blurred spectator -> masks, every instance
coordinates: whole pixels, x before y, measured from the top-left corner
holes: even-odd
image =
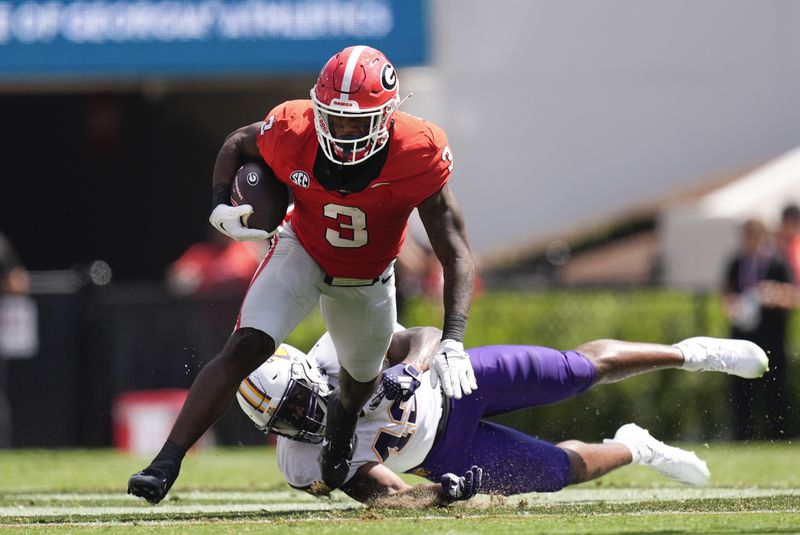
[[[11,244],[4,235],[0,232],[0,295],[24,295],[28,293],[30,282],[28,272],[21,264]]]
[[[27,295],[30,283],[28,273],[19,260],[11,244],[4,235],[0,232],[0,448],[10,447],[12,434],[11,419],[11,406],[7,396],[8,380],[8,359],[31,357],[38,351],[38,337],[36,305]]]
[[[778,231],[778,243],[781,252],[792,270],[795,282],[800,282],[800,208],[796,205],[792,204],[785,207],[782,213],[780,225]]]
[[[726,314],[731,323],[731,338],[751,340],[759,345],[767,352],[770,362],[770,370],[762,379],[750,381],[734,378],[731,391],[735,418],[735,439],[767,438],[774,439],[784,438],[790,412],[789,403],[787,358],[785,349],[788,312],[793,308],[796,298],[796,291],[789,267],[768,238],[767,228],[760,220],[750,219],[743,223],[740,250],[727,266],[723,298]],[[760,428],[766,422],[766,433]]]
[[[190,246],[167,270],[167,284],[171,291],[178,295],[208,296],[213,295],[236,295],[241,297],[246,289],[266,250],[266,242],[237,242],[211,228],[207,240]]]
[[[167,288],[176,296],[192,298],[203,302],[193,312],[194,323],[193,328],[196,338],[196,349],[201,360],[210,359],[230,334],[235,322],[240,303],[259,264],[266,251],[267,242],[238,242],[210,227],[206,241],[193,244],[174,262],[169,266],[166,275]]]

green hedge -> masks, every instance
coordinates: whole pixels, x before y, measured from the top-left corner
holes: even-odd
[[[493,344],[531,344],[570,349],[590,340],[603,338],[671,344],[688,337],[700,335],[726,336],[727,328],[718,297],[670,290],[602,291],[571,291],[555,290],[532,293],[485,293],[473,304],[465,344],[469,347]],[[552,406],[520,411],[494,419],[551,440],[570,438],[593,440],[611,436],[616,428],[623,423],[635,421],[663,439],[697,440],[730,438],[731,413],[728,395],[728,377],[722,374],[696,373],[670,370],[644,375],[619,383],[597,387],[577,399]],[[441,325],[442,312],[440,303],[423,300],[411,300],[401,319],[405,325]],[[290,338],[288,342],[307,350],[324,329],[319,314],[308,319]],[[794,314],[790,326],[790,357],[793,361],[795,401],[800,391],[800,372],[797,360],[800,353],[800,318]]]

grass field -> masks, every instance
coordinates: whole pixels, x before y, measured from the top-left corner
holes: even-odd
[[[800,533],[800,446],[789,443],[738,445],[717,444],[692,446],[708,462],[712,473],[712,486],[697,490],[674,484],[641,467],[627,467],[599,480],[556,493],[518,496],[504,499],[482,495],[469,504],[436,509],[368,510],[339,493],[321,500],[291,490],[282,480],[276,468],[273,451],[266,448],[220,448],[192,454],[184,463],[181,477],[164,503],[154,508],[123,493],[128,476],[150,461],[109,451],[0,451],[0,533],[257,533],[274,532],[308,534],[390,532],[396,534],[428,532],[488,534],[519,533],[599,534],[610,533]]]

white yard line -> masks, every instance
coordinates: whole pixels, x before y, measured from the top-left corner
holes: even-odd
[[[0,524],[0,532],[4,529],[16,529],[25,530],[34,527],[64,527],[62,526],[99,528],[110,527],[129,527],[133,524],[144,526],[176,526],[209,525],[209,518],[185,519],[168,519],[155,518],[151,519],[137,519],[132,521],[118,520],[95,520],[46,522],[39,525],[25,522]],[[521,510],[482,517],[481,515],[458,517],[429,515],[423,516],[389,516],[376,520],[393,521],[439,521],[446,520],[456,522],[472,522],[483,519],[498,519],[507,518],[512,519],[546,517],[553,515]],[[780,515],[788,513],[796,514],[800,511],[774,510],[753,510],[749,511],[669,511],[647,512],[626,512],[624,516],[694,516],[699,515],[743,517],[749,515]],[[261,524],[270,525],[279,521],[283,524],[297,524],[318,522],[346,524],[352,522],[358,518],[328,518],[317,516],[307,516],[284,519],[232,518],[227,521],[231,524],[257,525]],[[620,516],[620,513],[602,512],[578,516],[605,517]]]
[[[305,503],[299,508],[297,503],[268,504],[227,504],[223,505],[207,504],[183,505],[167,505],[155,507],[132,506],[132,507],[105,506],[77,507],[46,507],[32,506],[0,507],[0,520],[4,517],[48,517],[55,516],[62,517],[66,515],[73,517],[104,517],[118,515],[131,515],[149,517],[156,519],[172,514],[198,514],[264,512],[295,512],[299,510],[312,512],[354,508],[355,504],[327,502]]]
[[[521,495],[507,498],[512,501],[519,498],[524,498],[530,505],[549,503],[573,503],[601,501],[607,503],[627,503],[653,500],[670,501],[700,499],[735,498],[753,498],[777,495],[800,495],[800,489],[794,488],[657,488],[652,489],[638,488],[568,489],[554,493],[542,493]]]
[[[353,509],[363,507],[349,499],[335,495],[334,499],[316,499],[303,493],[288,491],[265,492],[227,491],[189,491],[176,493],[182,504],[167,503],[153,508],[122,493],[99,494],[26,492],[20,493],[0,493],[3,502],[20,502],[15,505],[0,506],[0,526],[7,525],[15,518],[42,518],[67,516],[78,521],[111,516],[134,516],[146,521],[163,519],[171,514],[199,514],[264,512],[269,513],[311,512]],[[601,489],[568,489],[555,493],[531,494],[509,497],[504,504],[512,506],[524,501],[524,506],[518,513],[525,514],[524,507],[550,504],[576,504],[598,502],[613,504],[658,501],[668,502],[701,499],[746,499],[781,495],[800,496],[800,488],[744,488],[740,489],[720,488],[692,489],[688,488],[622,489],[605,488]],[[478,496],[478,505],[491,505],[492,499],[487,496]],[[97,501],[114,503],[108,506],[96,505]],[[40,505],[36,502],[50,503],[52,505]],[[186,503],[194,501],[215,503]]]
[[[173,490],[168,497],[177,497],[182,500],[191,501],[237,501],[241,500],[250,502],[257,501],[262,502],[291,501],[315,502],[319,499],[304,492],[295,491],[178,491]],[[0,491],[0,500],[16,500],[49,501],[55,502],[62,501],[74,501],[137,502],[135,498],[123,492],[95,493],[51,493],[38,491],[26,492],[6,492]]]

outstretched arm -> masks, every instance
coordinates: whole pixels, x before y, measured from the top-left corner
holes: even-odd
[[[424,201],[418,207],[418,211],[431,243],[432,248],[443,267],[444,285],[443,301],[445,317],[444,321],[443,338],[463,342],[464,333],[471,303],[474,284],[474,264],[467,238],[462,210],[449,186],[445,185],[441,190]]]
[[[450,189],[446,184],[441,190],[421,203],[418,210],[435,252],[443,267],[444,281],[444,320],[442,340],[431,362],[431,386],[436,387],[441,380],[444,395],[458,399],[464,394],[471,394],[477,387],[473,370],[468,355],[464,352],[463,343],[474,283],[474,266],[469,245],[467,241],[464,222],[460,207]]]
[[[451,485],[446,486],[442,484],[422,484],[414,486],[408,485],[396,474],[384,465],[379,463],[367,463],[360,468],[349,482],[343,486],[342,490],[354,499],[371,507],[392,508],[409,508],[443,506],[461,500],[467,500],[473,497],[480,488],[481,481],[480,469],[473,467],[472,474],[467,478],[470,482],[465,487],[464,482],[465,478],[459,478],[451,474],[447,474],[448,481],[460,480],[460,484],[457,488]]]

